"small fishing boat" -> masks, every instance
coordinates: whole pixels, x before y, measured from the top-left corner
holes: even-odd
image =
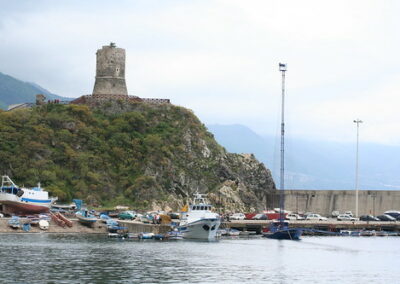
[[[79,211],[75,214],[77,218],[80,223],[86,226],[93,227],[94,225],[97,221],[98,220],[96,216],[92,214],[90,214],[88,210],[84,209]]]
[[[240,231],[236,229],[230,229],[227,231],[227,235],[230,236],[238,236],[240,235]]]
[[[26,232],[29,232],[31,228],[31,227],[30,223],[25,223],[22,225],[22,229]]]
[[[11,228],[16,229],[20,228],[20,218],[17,216],[12,216],[12,217],[8,222],[8,224]]]
[[[99,217],[102,222],[107,223],[107,220],[110,220],[111,218],[109,215],[105,214],[100,214],[100,216]]]
[[[343,230],[342,230],[341,229],[339,235],[342,236],[360,236],[360,231]]]
[[[158,240],[163,240],[167,237],[163,234],[154,234],[153,237],[153,239]]]
[[[170,231],[166,233],[166,237],[170,240],[181,240],[183,239],[183,235],[180,231],[176,230],[172,230],[174,231]]]
[[[154,235],[154,233],[149,233],[143,232],[139,234],[139,239],[152,239]]]
[[[375,236],[375,231],[365,230],[361,231],[360,232],[360,236]]]
[[[303,230],[298,228],[289,228],[289,222],[280,220],[276,220],[269,224],[270,225],[267,231],[262,233],[264,237],[272,239],[285,240],[299,240],[303,232]]]
[[[40,220],[41,219],[37,216],[34,216],[33,215],[25,217],[31,222],[29,223],[33,226],[37,226]]]
[[[40,220],[38,224],[40,229],[43,230],[48,230],[49,228],[49,221],[43,219],[41,220]]]
[[[376,231],[375,234],[375,236],[381,236],[382,237],[390,235],[387,233],[389,232],[382,231]]]

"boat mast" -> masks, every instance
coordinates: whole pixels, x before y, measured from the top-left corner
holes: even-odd
[[[281,121],[281,147],[280,152],[281,156],[280,157],[280,217],[279,215],[281,224],[284,220],[284,136],[285,130],[284,113],[285,91],[285,73],[287,70],[286,64],[280,63],[279,64],[279,70],[282,74],[282,88]]]

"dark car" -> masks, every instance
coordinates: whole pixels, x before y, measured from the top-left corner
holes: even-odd
[[[383,213],[386,215],[389,215],[393,217],[398,220],[400,219],[398,219],[400,216],[400,211],[390,210]]]
[[[167,215],[172,219],[180,219],[180,213],[174,212],[169,212]]]
[[[268,220],[268,216],[265,214],[257,214],[251,219],[256,220]]]
[[[395,221],[397,220],[393,217],[389,215],[383,214],[384,215],[380,215],[376,217],[381,221]]]
[[[360,216],[360,221],[380,221],[380,219],[378,219],[378,218],[371,215],[364,215]]]

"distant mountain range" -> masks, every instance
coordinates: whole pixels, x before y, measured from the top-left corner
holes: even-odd
[[[26,82],[20,80],[8,75],[4,74],[0,72],[0,109],[6,109],[9,105],[28,102],[35,102],[35,98],[36,94],[44,94],[47,99],[71,100],[68,98],[62,97],[54,94],[42,87],[34,83]]]
[[[285,186],[289,189],[335,189],[352,190],[355,186],[355,143],[343,143],[323,141],[309,141],[287,137],[285,151],[285,167],[286,173]],[[360,143],[359,176],[359,188],[366,190],[400,190],[400,159],[394,157],[400,157],[400,147],[368,143]],[[259,135],[244,125],[207,125],[208,130],[213,133],[217,141],[229,151],[239,153],[252,153],[271,170],[275,181],[279,187],[279,174],[280,164],[279,160],[280,142],[280,137],[264,136]]]

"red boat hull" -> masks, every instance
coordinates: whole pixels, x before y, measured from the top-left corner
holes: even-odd
[[[45,206],[34,205],[30,204],[16,202],[8,201],[3,201],[2,203],[3,211],[4,213],[9,214],[14,214],[21,215],[28,214],[26,215],[34,214],[45,213],[49,212],[49,208]]]

